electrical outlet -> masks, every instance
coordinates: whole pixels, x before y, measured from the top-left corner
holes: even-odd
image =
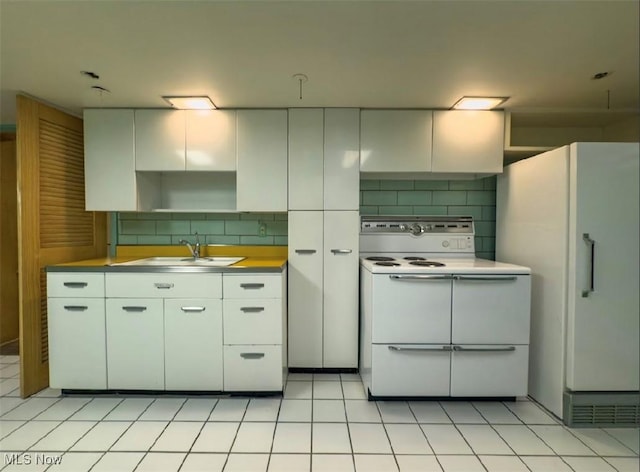
[[[259,236],[262,237],[266,237],[267,226],[266,223],[260,223],[259,228]]]

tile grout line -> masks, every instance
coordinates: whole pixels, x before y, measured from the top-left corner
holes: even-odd
[[[438,401],[438,403],[442,409],[449,418],[453,426],[458,433],[462,438],[469,448],[471,450],[472,454],[480,464],[485,471],[489,472],[487,468],[478,456],[478,455],[462,432],[458,427],[458,426],[453,419],[447,409],[443,406],[441,401]],[[471,405],[471,402],[466,402],[468,403]],[[476,411],[475,407],[472,406]],[[483,419],[482,415],[480,415]],[[444,471],[444,466],[443,469]]]

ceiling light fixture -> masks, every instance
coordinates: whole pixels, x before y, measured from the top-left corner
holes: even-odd
[[[489,110],[497,107],[510,98],[508,97],[478,97],[464,96],[453,105],[452,109],[471,110]]]
[[[177,109],[190,109],[209,110],[217,108],[208,96],[163,96],[162,98],[166,101],[173,107]]]

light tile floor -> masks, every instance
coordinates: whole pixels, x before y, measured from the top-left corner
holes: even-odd
[[[26,400],[19,399],[19,373],[17,356],[0,356],[0,471],[71,471],[78,472],[177,471],[276,472],[280,471],[373,472],[377,471],[454,472],[572,472],[639,472],[639,429],[567,429],[534,402],[523,399],[516,402],[446,402],[426,401],[368,402],[358,375],[290,374],[283,397],[251,398],[165,396],[161,397],[89,396],[61,397],[59,391],[48,389]],[[21,464],[8,462],[13,457],[21,459]]]

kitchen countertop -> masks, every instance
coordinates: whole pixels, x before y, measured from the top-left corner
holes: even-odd
[[[203,245],[201,249],[201,257],[229,256],[244,257],[245,259],[229,266],[222,267],[200,266],[174,266],[112,265],[149,257],[168,256],[187,257],[191,256],[187,248],[183,246],[117,246],[115,257],[106,257],[56,264],[46,268],[47,272],[161,272],[214,273],[263,272],[281,272],[285,267],[287,260],[287,246],[239,246]]]

